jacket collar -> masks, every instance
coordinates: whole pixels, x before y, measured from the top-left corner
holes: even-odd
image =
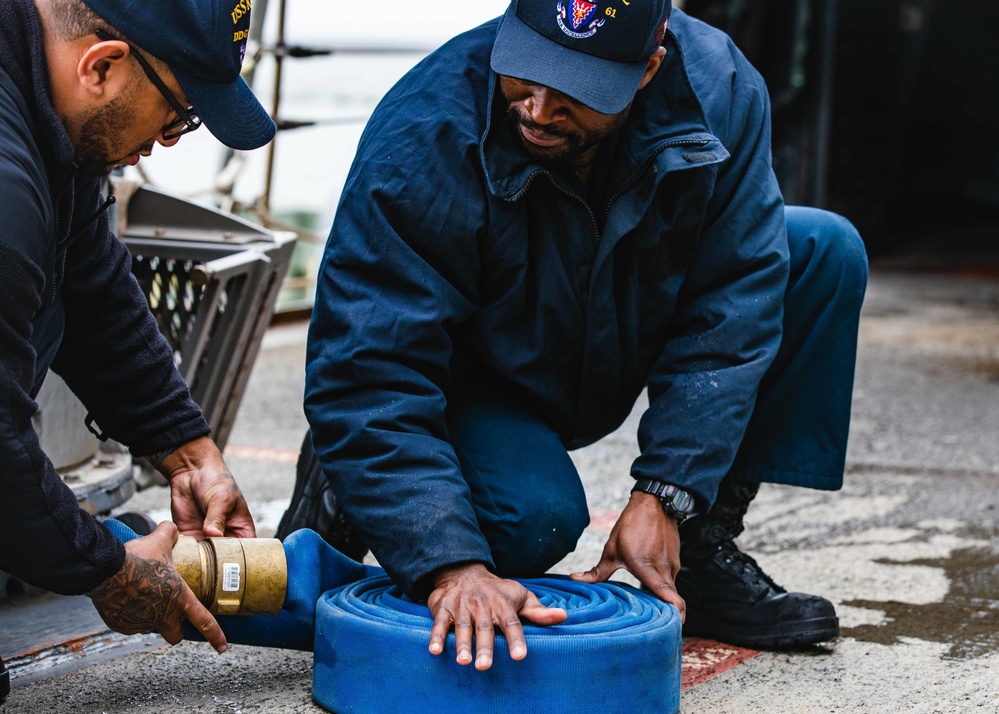
[[[728,158],[730,154],[708,128],[700,104],[691,86],[683,60],[683,54],[673,34],[669,32],[666,61],[654,79],[636,98],[627,123],[621,130],[620,151],[610,171],[608,184],[621,190],[630,184],[655,162],[659,174],[720,162]],[[496,197],[507,200],[517,200],[539,172],[549,171],[521,150],[509,126],[496,72],[490,72],[488,95],[491,99],[491,107],[479,151],[489,191]]]

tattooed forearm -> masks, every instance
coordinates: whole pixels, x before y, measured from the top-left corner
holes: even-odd
[[[162,624],[169,614],[175,611],[182,591],[182,581],[176,570],[164,562],[142,558],[127,552],[125,562],[118,572],[89,593],[101,617],[110,628],[124,634],[132,634],[152,631]]]

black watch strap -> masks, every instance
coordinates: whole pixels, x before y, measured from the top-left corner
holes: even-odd
[[[696,503],[694,497],[688,492],[670,483],[651,479],[638,479],[631,492],[638,491],[648,493],[659,498],[665,513],[676,520],[678,525],[695,513]]]

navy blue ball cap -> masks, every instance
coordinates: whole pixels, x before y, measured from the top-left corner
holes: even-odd
[[[168,65],[201,120],[220,141],[233,149],[246,150],[258,148],[271,140],[276,132],[274,123],[240,75],[248,38],[252,0],[173,0],[157,2],[146,0],[83,0],[89,7],[123,36]]]
[[[600,113],[615,114],[623,111],[634,98],[651,56],[659,46],[671,9],[670,0],[513,0],[501,20],[491,57],[491,67],[498,74],[528,81],[556,89]]]

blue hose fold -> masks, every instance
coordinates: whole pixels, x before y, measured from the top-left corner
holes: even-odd
[[[681,622],[675,608],[628,586],[614,583],[586,584],[559,577],[519,580],[547,606],[567,609],[568,621],[553,627],[524,626],[529,655],[519,662],[511,660],[503,636],[497,636],[492,667],[484,672],[456,664],[455,635],[449,634],[444,653],[435,657],[427,652],[432,621],[428,608],[404,599],[388,577],[380,576],[348,584],[325,593],[317,605],[312,697],[322,706],[339,714],[441,714],[441,710],[464,713],[513,712],[559,714],[598,711],[603,714],[674,713],[679,710],[681,655]]]

